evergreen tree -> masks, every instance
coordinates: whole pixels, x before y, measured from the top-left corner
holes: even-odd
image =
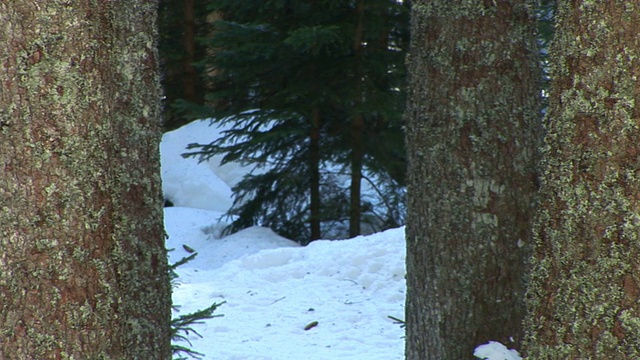
[[[208,1],[182,0],[159,0],[158,18],[160,35],[159,40],[159,52],[162,74],[162,83],[164,91],[163,126],[165,131],[173,130],[189,122],[175,105],[176,101],[180,100],[202,105],[204,101],[204,95],[206,84],[202,75],[195,63],[205,57],[206,49],[197,41],[198,37],[205,36],[208,29],[208,19],[215,17],[206,10]]]
[[[548,105],[548,95],[550,82],[549,67],[549,48],[555,32],[555,16],[557,5],[557,0],[541,0],[537,7],[538,41],[540,57],[542,77],[542,94],[543,112],[546,112]]]
[[[405,6],[389,0],[361,1],[356,4],[340,1],[281,1],[265,2],[218,0],[210,10],[224,14],[224,21],[217,22],[212,36],[206,40],[207,47],[216,51],[203,66],[216,69],[214,90],[206,96],[210,106],[195,114],[200,117],[212,117],[216,123],[229,126],[224,138],[210,144],[192,144],[193,155],[209,157],[225,153],[224,161],[239,161],[254,165],[263,170],[246,178],[235,187],[236,202],[229,214],[237,216],[232,229],[258,224],[269,226],[283,235],[305,241],[319,238],[331,224],[351,217],[351,235],[358,235],[362,205],[359,188],[363,169],[395,183],[401,179],[403,156],[388,156],[403,153],[400,119],[402,103],[404,46],[407,36],[407,12]],[[334,174],[343,168],[352,179],[350,197]],[[393,169],[394,177],[388,177],[389,169]]]
[[[382,132],[375,132],[377,126],[390,126],[400,135],[400,128],[394,126],[399,125],[404,98],[399,89],[404,87],[404,50],[408,23],[405,10],[400,3],[390,7],[390,1],[373,1],[357,0],[354,5],[354,24],[351,56],[345,61],[344,68],[350,78],[350,84],[344,88],[348,91],[343,98],[342,108],[348,109],[350,124],[349,134],[350,170],[351,175],[349,217],[350,222],[349,235],[353,237],[360,234],[362,204],[360,199],[362,176],[367,150],[372,154],[382,155],[374,149],[387,141],[392,144],[391,148],[383,150],[404,149],[401,141],[392,143],[393,136],[385,138],[381,136]],[[383,166],[392,162],[386,162],[379,157],[374,161],[382,161]],[[366,131],[368,126],[373,131]]]

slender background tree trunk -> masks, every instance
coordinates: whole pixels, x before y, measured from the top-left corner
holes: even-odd
[[[364,152],[363,139],[364,118],[362,114],[357,114],[352,120],[351,129],[352,133],[351,166],[350,203],[349,237],[355,237],[361,234],[362,211],[361,194],[362,173]]]
[[[124,9],[119,2],[78,1],[74,2],[0,0],[0,144],[0,334],[0,359],[170,359],[170,289],[163,235],[161,185],[159,174],[159,89],[156,60],[156,3],[149,1],[129,1]]]
[[[320,239],[321,235],[321,217],[320,210],[321,206],[320,185],[320,112],[317,106],[312,109],[310,143],[310,170],[311,174],[310,189],[310,241]]]
[[[543,154],[540,208],[535,227],[536,235],[532,278],[529,290],[529,313],[527,319],[526,353],[533,359],[640,359],[640,304],[637,299],[640,292],[640,131],[640,37],[637,32],[640,21],[640,0],[599,2],[583,1],[559,1],[555,39],[551,49],[551,86],[548,115],[545,121],[547,136]]]
[[[362,174],[364,151],[363,136],[364,126],[363,105],[362,103],[366,95],[364,91],[362,67],[363,57],[363,40],[364,22],[365,0],[357,0],[355,9],[356,23],[353,45],[353,50],[355,58],[356,93],[357,93],[354,106],[356,112],[351,120],[351,169],[350,202],[349,236],[354,237],[360,235],[361,231],[361,215],[362,211],[361,196],[361,190]]]
[[[184,100],[194,103],[199,103],[197,94],[198,86],[198,75],[193,64],[195,60],[196,42],[195,33],[196,35],[195,16],[195,0],[183,0],[184,4],[184,25],[183,44],[184,48],[183,69],[184,78],[183,81],[183,96]]]
[[[409,162],[408,183],[407,255],[406,356],[409,360],[449,360],[472,359],[475,346],[494,340],[513,346],[518,345],[523,334],[521,324],[524,314],[525,265],[531,233],[532,206],[535,189],[535,166],[539,116],[537,56],[534,34],[534,17],[531,4],[525,0],[503,1],[424,0],[412,2],[412,41],[408,60],[409,80],[406,136]]]

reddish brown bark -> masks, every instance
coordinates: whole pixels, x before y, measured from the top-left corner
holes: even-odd
[[[538,118],[537,53],[533,36],[534,19],[530,3],[524,0],[502,1],[429,1],[412,1],[412,40],[408,65],[410,75],[406,119],[406,137],[409,163],[408,180],[407,256],[406,357],[410,360],[450,360],[471,359],[475,347],[491,340],[500,341],[510,346],[518,345],[523,335],[521,322],[524,317],[525,266],[531,234],[533,196],[535,191],[535,172]]]
[[[68,1],[0,1],[0,94],[0,298],[0,359],[170,359],[170,290],[164,246],[159,171],[159,92],[155,43],[156,5],[147,1],[131,1],[125,11],[115,2]]]

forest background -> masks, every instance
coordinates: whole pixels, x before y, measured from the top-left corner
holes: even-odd
[[[256,170],[234,188],[235,204],[228,214],[234,217],[230,232],[254,225],[269,226],[280,234],[304,244],[318,238],[346,238],[399,226],[405,222],[405,172],[406,166],[402,120],[404,103],[405,59],[409,36],[408,21],[409,4],[386,0],[368,1],[365,12],[364,2],[327,1],[314,3],[227,1],[164,1],[160,7],[161,54],[166,95],[165,130],[171,130],[195,118],[212,118],[212,125],[234,123],[221,139],[209,144],[191,144],[189,154],[203,159],[222,154],[225,161],[238,161],[255,166]],[[363,197],[362,183],[368,190]]]
[[[210,143],[190,144],[187,154],[204,159],[223,154],[223,162],[238,161],[255,166],[256,170],[233,188],[235,204],[228,214],[233,220],[229,233],[254,225],[268,226],[281,235],[304,244],[318,238],[343,238],[372,233],[404,224],[406,213],[406,156],[402,118],[406,101],[406,59],[409,39],[409,1],[380,0],[348,2],[341,1],[301,2],[201,1],[162,1],[160,8],[160,50],[165,96],[164,130],[172,130],[196,118],[210,118],[213,126],[234,124],[222,137]],[[538,8],[541,61],[546,61],[546,48],[552,36],[552,18],[555,1],[543,1]]]

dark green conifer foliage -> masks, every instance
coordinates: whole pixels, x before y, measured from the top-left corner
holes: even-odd
[[[407,6],[391,0],[347,2],[339,0],[309,1],[279,1],[214,0],[209,11],[219,11],[225,19],[216,23],[211,36],[202,41],[213,53],[201,64],[205,68],[214,69],[213,90],[207,94],[208,107],[189,107],[194,117],[210,117],[229,128],[222,139],[208,144],[192,144],[190,155],[208,158],[217,154],[225,154],[223,162],[240,161],[263,170],[246,178],[235,187],[235,204],[229,215],[236,215],[231,231],[258,224],[269,226],[281,234],[304,243],[327,235],[321,232],[337,223],[345,223],[352,216],[350,235],[356,235],[361,231],[355,227],[354,209],[358,217],[371,206],[360,200],[360,190],[351,185],[351,195],[335,172],[351,175],[359,186],[361,174],[376,176],[389,182],[378,186],[384,190],[404,184],[404,148],[400,120],[403,106],[404,54],[408,24]],[[401,216],[391,210],[380,223],[399,224]]]
[[[205,35],[208,28],[207,23],[208,12],[206,8],[208,1],[200,0],[160,0],[158,10],[159,42],[158,46],[162,71],[162,81],[164,96],[163,119],[163,131],[169,131],[177,128],[188,122],[182,115],[180,111],[173,106],[175,102],[179,100],[192,102],[198,104],[203,104],[205,84],[202,76],[194,65],[194,61],[201,60],[205,55],[205,47],[198,42],[197,38]]]
[[[545,112],[549,102],[547,100],[550,82],[549,70],[548,51],[555,32],[555,16],[557,9],[557,0],[541,0],[536,8],[538,36],[537,37],[540,54],[541,67],[542,73],[542,88],[544,92],[542,97],[543,107]]]

